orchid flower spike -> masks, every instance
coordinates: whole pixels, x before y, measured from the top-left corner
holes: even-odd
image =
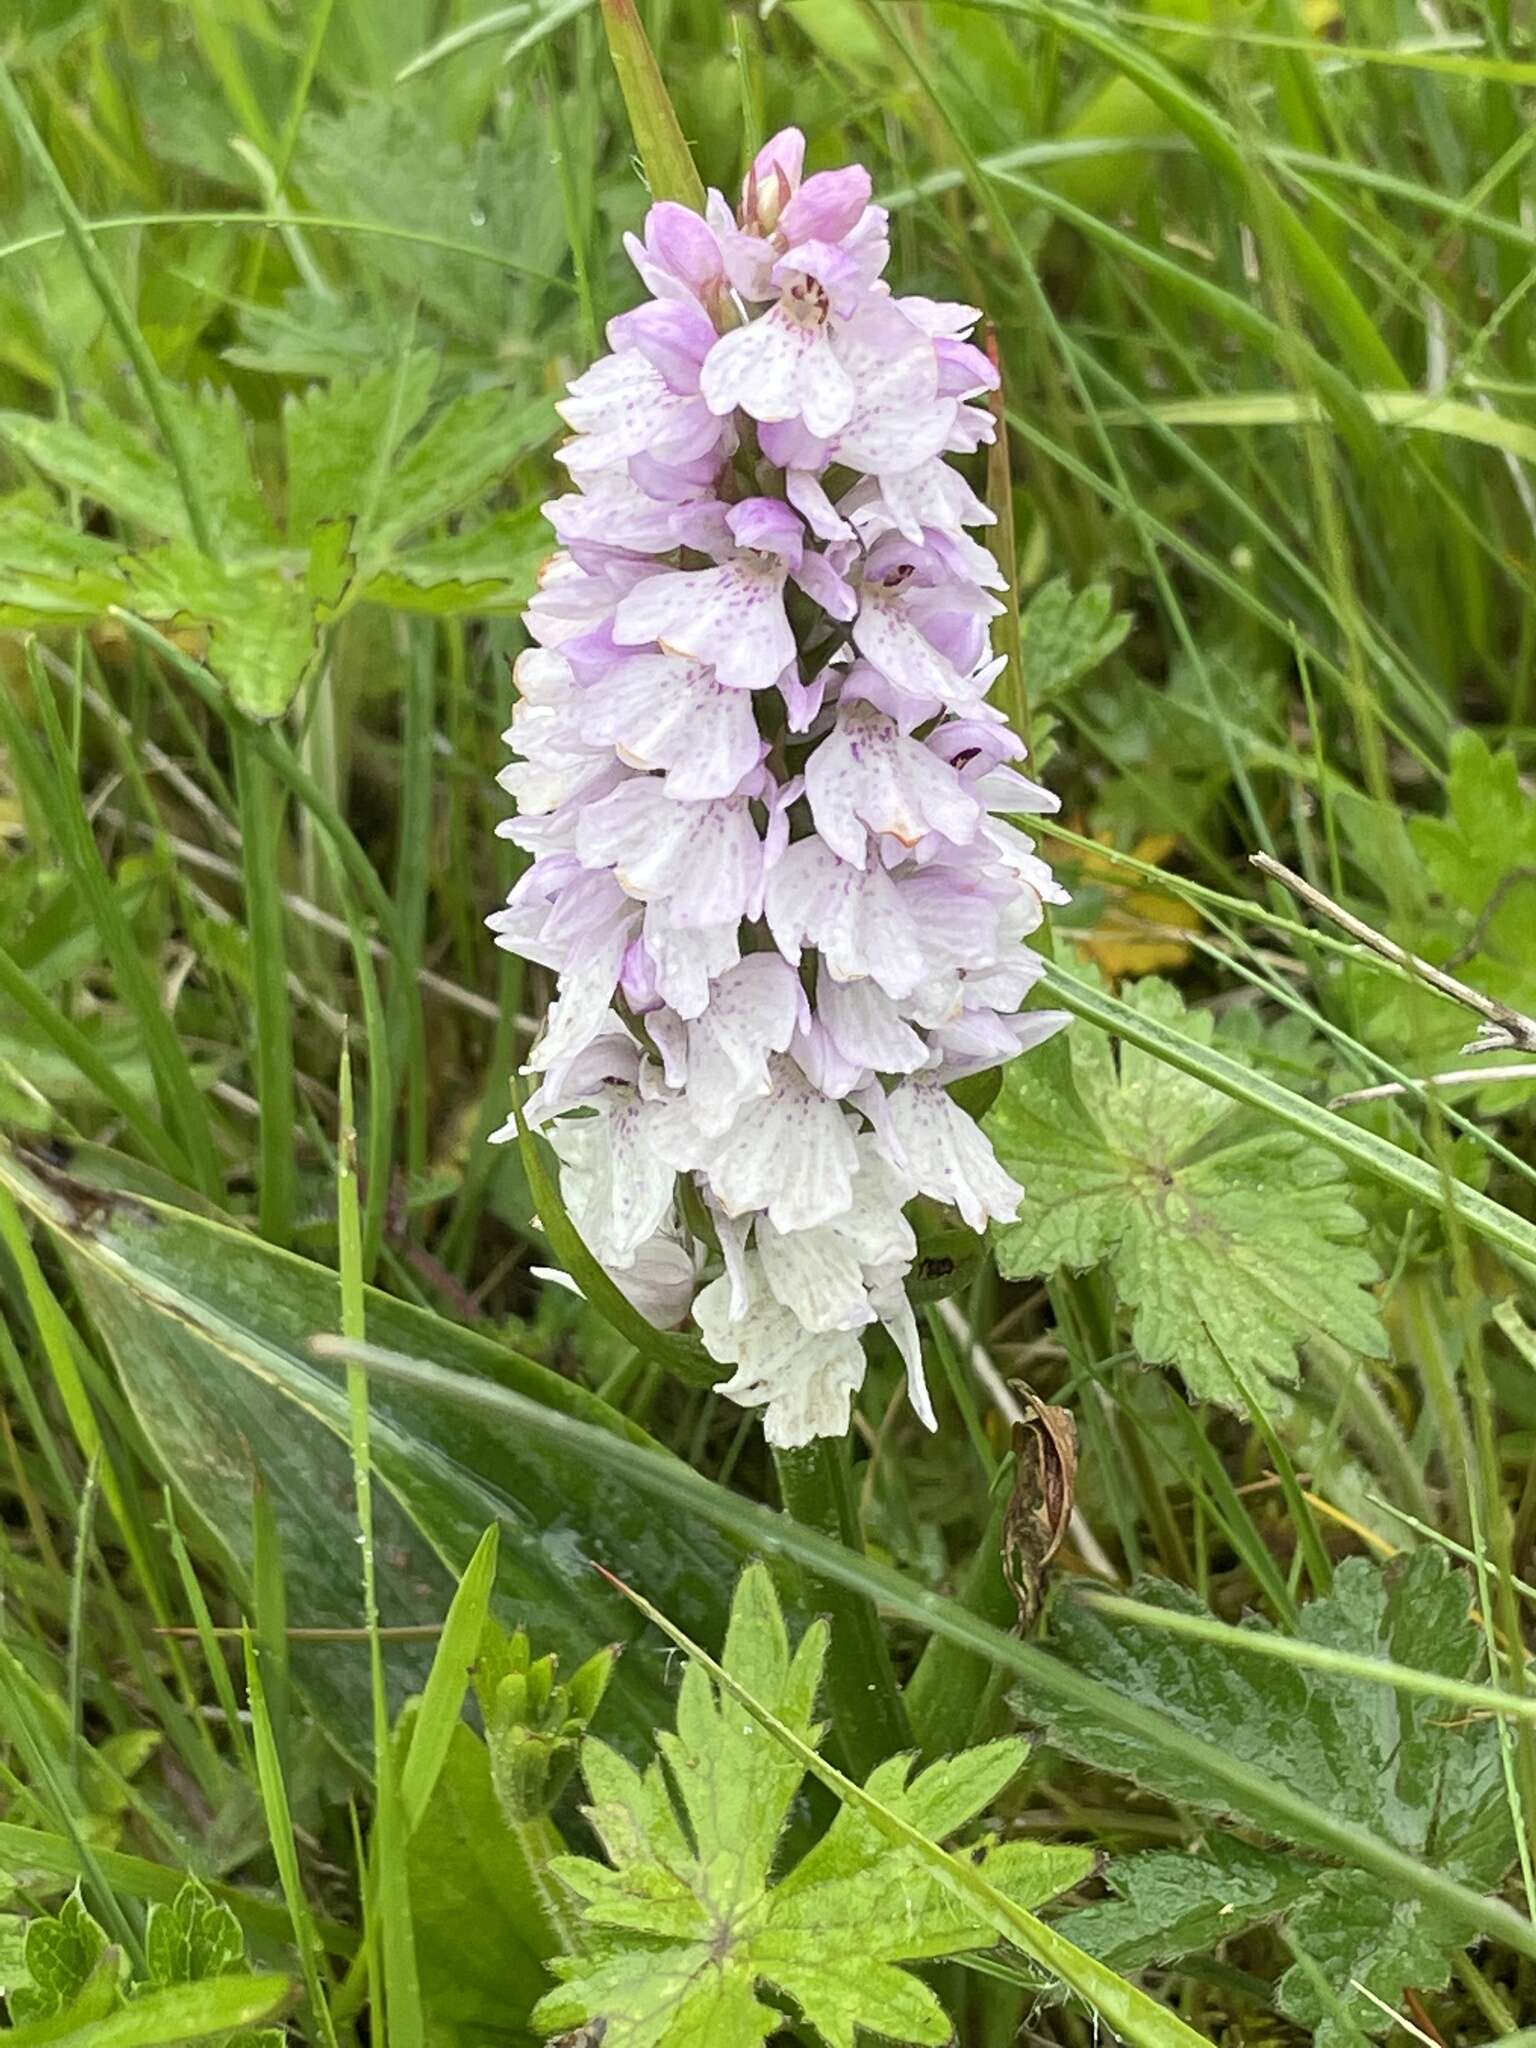
[[[573,489],[545,508],[558,542],[529,608],[504,785],[517,810],[499,829],[533,858],[491,923],[501,946],[554,972],[557,993],[527,1067],[538,1080],[526,1111],[559,1156],[563,1199],[589,1247],[639,1311],[664,1328],[693,1319],[733,1401],[762,1409],[767,1440],[786,1447],[845,1432],[865,1368],[862,1333],[883,1323],[906,1362],[912,1407],[935,1426],[906,1279],[918,1246],[906,1209],[918,1195],[952,1207],[973,1231],[1014,1216],[1022,1194],[949,1084],[1005,1062],[1062,1026],[1062,1013],[1020,1010],[1043,965],[1026,941],[1061,891],[1014,817],[1057,805],[1014,766],[1025,750],[987,694],[1001,667],[988,641],[1001,574],[969,531],[993,518],[953,462],[992,438],[993,366],[970,339],[978,310],[890,291],[887,220],[859,166],[804,175],[804,136],[786,129],[753,160],[737,211],[711,191],[705,216],[659,203],[627,247],[651,298],[608,324],[609,352],[574,381],[560,409],[573,434],[559,454]]]

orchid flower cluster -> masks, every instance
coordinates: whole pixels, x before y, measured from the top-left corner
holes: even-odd
[[[762,1408],[768,1441],[784,1447],[843,1432],[864,1373],[863,1332],[883,1323],[905,1360],[911,1404],[934,1427],[906,1279],[918,1246],[906,1208],[919,1194],[954,1207],[971,1230],[1015,1216],[1022,1192],[948,1088],[1048,1037],[1066,1018],[1019,1008],[1042,970],[1026,939],[1061,892],[1013,815],[1055,809],[1055,799],[1012,766],[1025,750],[986,695],[1003,664],[989,649],[999,568],[970,532],[993,517],[951,461],[992,439],[995,369],[970,339],[978,311],[889,290],[887,217],[859,166],[803,176],[804,136],[789,128],[763,147],[746,178],[739,213],[712,190],[705,214],[657,203],[627,249],[652,298],[608,323],[610,352],[574,381],[560,409],[574,435],[558,453],[574,488],[545,508],[560,544],[528,609],[504,787],[518,807],[500,829],[534,857],[491,924],[502,947],[555,971],[558,992],[528,1066],[540,1078],[525,1115],[554,1145],[571,1220],[629,1300],[660,1327],[693,1318],[734,1402]]]

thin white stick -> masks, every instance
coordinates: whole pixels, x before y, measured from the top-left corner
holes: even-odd
[[[1498,1042],[1524,1051],[1536,1052],[1536,1020],[1462,982],[1397,944],[1267,853],[1250,854],[1251,865],[1289,890],[1310,908],[1395,965],[1408,969],[1432,988],[1473,1011],[1500,1034]]]
[[[1536,1063],[1522,1062],[1455,1070],[1422,1077],[1414,1081],[1385,1083],[1341,1094],[1330,1099],[1328,1107],[1335,1109],[1360,1103],[1414,1094],[1421,1090],[1477,1082],[1491,1082],[1536,1079]]]

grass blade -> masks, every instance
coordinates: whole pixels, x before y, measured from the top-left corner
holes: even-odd
[[[406,1834],[412,1833],[424,1814],[463,1709],[496,1574],[500,1532],[494,1523],[486,1530],[462,1576],[451,1604],[417,1713],[406,1762],[401,1773],[400,1795]]]
[[[293,1940],[298,1952],[311,2015],[326,2048],[340,2048],[323,1977],[323,1945],[304,1886],[281,1758],[268,1705],[261,1669],[264,1653],[248,1629],[244,1638],[246,1676],[258,1780],[269,1838],[287,1908]]]
[[[704,190],[634,0],[602,0],[602,13],[609,46],[638,151],[654,201],[672,200],[702,214],[705,203]]]

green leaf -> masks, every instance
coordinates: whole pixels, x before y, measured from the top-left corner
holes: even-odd
[[[445,405],[392,469],[387,493],[373,528],[375,539],[385,545],[445,517],[498,481],[517,462],[549,438],[560,424],[549,399],[519,400],[506,391],[492,388],[470,393]]]
[[[416,1707],[409,1753],[401,1767],[399,1793],[407,1838],[421,1820],[463,1713],[494,1583],[500,1536],[494,1524],[483,1535],[461,1577],[445,1620],[422,1695]]]
[[[493,1792],[485,1744],[462,1722],[453,1729],[450,1745],[408,1849],[409,1888],[422,2006],[433,2048],[475,2048],[511,2028],[521,2041],[527,2017],[548,1981],[544,1963],[553,1943],[524,1853],[503,1819]]]
[[[340,378],[287,399],[282,412],[288,484],[287,529],[290,538],[302,545],[321,522],[354,518],[361,509],[368,483],[425,414],[438,368],[432,353],[418,349],[402,365],[388,364],[357,378]]]
[[[1114,611],[1109,585],[1095,583],[1074,594],[1066,576],[1058,576],[1039,588],[1021,617],[1026,686],[1031,704],[1042,704],[1059,696],[1118,649],[1128,635],[1131,621],[1129,613]]]
[[[254,471],[248,423],[232,392],[207,389],[191,392],[173,389],[169,394],[172,405],[181,414],[184,432],[195,450],[215,539],[221,550],[236,556],[274,546],[278,532]]]
[[[1103,1876],[1118,1897],[1069,1913],[1055,1924],[1063,1935],[1118,1969],[1128,1971],[1170,1963],[1234,1937],[1296,1904],[1319,1879],[1315,1868],[1228,1836],[1215,1836],[1202,1851],[1153,1851],[1111,1861]]]
[[[516,271],[535,273],[548,283],[567,255],[558,190],[539,123],[513,121],[466,144],[433,113],[430,88],[418,89],[419,110],[403,95],[349,96],[336,116],[312,105],[306,113],[294,165],[295,183],[318,213],[384,224],[405,234],[369,238],[368,269],[398,287],[393,300],[372,287],[366,305],[386,318],[391,305],[417,304],[449,334],[468,338],[475,367],[494,361],[512,335],[528,335],[529,306]]]
[[[236,1917],[227,1905],[215,1899],[199,1881],[190,1878],[172,1903],[152,1906],[146,1924],[145,1945],[149,1982],[159,1986],[188,1983],[246,1968],[244,1937]]]
[[[1285,1129],[1313,1140],[1354,1167],[1435,1213],[1453,1210],[1465,1228],[1504,1253],[1536,1264],[1536,1229],[1516,1211],[1459,1180],[1446,1181],[1439,1167],[1283,1086],[1215,1046],[1203,1043],[1197,1030],[1184,1031],[1107,994],[1092,981],[1048,959],[1041,977],[1042,990],[1097,1030],[1119,1036],[1170,1071],[1192,1076]]]
[[[0,511],[0,628],[24,628],[90,621],[124,600],[127,586],[119,565],[120,547],[99,537],[79,533],[17,505]]]
[[[1354,2026],[1364,2033],[1386,2032],[1406,1989],[1438,1989],[1450,1980],[1449,1955],[1460,1946],[1457,1930],[1422,1905],[1397,1898],[1360,1872],[1333,1872],[1316,1881],[1283,1922],[1283,1931],[1317,1968]],[[1310,2030],[1316,2048],[1350,2048],[1353,2037],[1322,1997],[1307,1971],[1294,1965],[1281,1979],[1276,1993],[1281,2010]]]
[[[28,1982],[16,1985],[7,1995],[12,2019],[17,2026],[61,2013],[82,1994],[110,1948],[106,1933],[87,1910],[77,1886],[56,1915],[31,1920],[24,1939],[23,1958]]]
[[[94,397],[81,405],[80,423],[19,413],[0,413],[0,438],[58,483],[112,512],[120,519],[151,534],[191,540],[181,491],[172,465],[139,433]]]
[[[58,1241],[142,1427],[237,1584],[250,1583],[252,1481],[263,1473],[280,1530],[291,1620],[306,1626],[357,1628],[362,1620],[345,1391],[338,1374],[310,1353],[314,1333],[338,1327],[336,1273],[164,1202],[119,1194],[84,1153],[74,1160],[74,1176],[50,1162],[41,1172],[0,1143],[0,1179]],[[441,1623],[482,1531],[494,1520],[502,1530],[494,1608],[517,1620],[571,1672],[600,1644],[632,1638],[641,1623],[592,1571],[594,1560],[645,1578],[708,1631],[720,1628],[725,1595],[746,1547],[693,1520],[659,1537],[651,1496],[623,1478],[435,1396],[378,1387],[372,1405],[377,1556],[387,1563],[391,1623]],[[643,1447],[651,1440],[586,1391],[487,1337],[370,1291],[366,1327],[382,1344],[432,1357],[466,1379],[491,1380]],[[293,1675],[337,1741],[361,1759],[372,1747],[367,1655],[342,1645],[294,1645]],[[639,1741],[666,1712],[665,1675],[646,1658],[622,1658],[603,1707],[606,1727],[624,1742]],[[427,1650],[397,1642],[386,1650],[397,1689],[420,1692],[427,1675]]]
[[[1408,828],[1431,885],[1454,919],[1452,943],[1461,955],[1454,971],[1474,986],[1528,1013],[1536,1004],[1536,806],[1522,785],[1516,755],[1506,747],[1494,753],[1477,732],[1459,731],[1452,744],[1447,813],[1442,819],[1415,817]],[[1458,1009],[1448,1019],[1465,1038],[1466,1014]]]
[[[520,612],[536,588],[538,571],[550,554],[550,533],[537,506],[503,513],[462,532],[419,543],[375,569],[360,593],[362,599],[395,609],[439,616]]]
[[[1133,1341],[1144,1362],[1176,1364],[1197,1396],[1246,1406],[1242,1374],[1251,1368],[1279,1381],[1295,1380],[1295,1344],[1316,1333],[1354,1350],[1383,1356],[1386,1343],[1369,1286],[1377,1275],[1373,1258],[1355,1242],[1364,1229],[1336,1157],[1292,1133],[1254,1128],[1218,1090],[1123,1041],[1117,1064],[1106,1038],[1080,1030],[1010,1066],[987,1126],[1004,1164],[1027,1188],[1021,1219],[994,1232],[1000,1270],[1014,1278],[1106,1263],[1121,1298],[1134,1312]],[[1188,1012],[1171,986],[1151,979],[1132,985],[1124,1000],[1133,1013],[1208,1045],[1214,1032],[1209,1016]]]
[[[229,1976],[251,1977],[241,1924],[228,1904],[216,1899],[196,1878],[189,1879],[173,1901],[152,1906],[146,1923],[145,1944],[149,1986],[161,1989]],[[284,2037],[280,2029],[242,2030],[207,2037],[208,2048],[280,2048]]]
[[[1497,1730],[1488,1719],[1449,1715],[1443,1703],[1366,1681],[1341,1677],[1114,1620],[1064,1600],[1052,1616],[1052,1648],[1068,1665],[1165,1716],[1174,1728],[1215,1743],[1329,1814],[1388,1837],[1395,1845],[1469,1886],[1488,1890],[1498,1885],[1515,1853]],[[1459,1930],[1431,1903],[1410,1898],[1361,1871],[1311,1872],[1298,1901],[1281,1904],[1282,1917],[1364,2031],[1380,2031],[1385,2015],[1350,1987],[1357,1979],[1394,2005],[1407,1985],[1430,1989],[1445,1981]],[[1484,1639],[1468,1615],[1469,1587],[1436,1550],[1424,1549],[1380,1569],[1357,1557],[1339,1566],[1331,1594],[1301,1610],[1303,1640],[1456,1678],[1471,1677],[1484,1658]],[[1029,1719],[1044,1719],[1053,1742],[1096,1767],[1124,1774],[1165,1797],[1274,1831],[1273,1817],[1258,1804],[1220,1793],[1206,1775],[1082,1705],[1056,1705],[1041,1715],[1037,1698],[1020,1692],[1015,1704]],[[1340,2048],[1344,2037],[1315,2006],[1305,1976],[1293,1969],[1283,1981],[1282,1997],[1292,2014],[1318,2024],[1324,2048]],[[1191,1594],[1158,1581],[1139,1590],[1142,1598],[1181,1613],[1203,1612]]]
[[[130,584],[128,605],[141,617],[165,627],[205,626],[210,636],[206,663],[218,674],[238,707],[257,719],[273,719],[286,709],[312,660],[318,644],[318,624],[304,585],[279,567],[224,566],[199,553],[190,543],[175,542],[125,559]]]
[[[551,2030],[602,2020],[605,2048],[752,2048],[782,2023],[759,1993],[765,1984],[787,1997],[830,2048],[852,2048],[861,2027],[897,2041],[940,2044],[951,2040],[950,2023],[929,1988],[899,1965],[993,1946],[997,1930],[942,1884],[910,1849],[892,1844],[863,1811],[847,1805],[802,1862],[775,1884],[774,1858],[805,1768],[799,1756],[773,1739],[693,1662],[679,1689],[675,1734],[658,1737],[661,1759],[641,1774],[599,1741],[582,1750],[591,1821],[610,1863],[567,1856],[554,1869],[581,1902],[591,1945],[554,1966],[564,1982],[539,2005],[535,2022]],[[723,1670],[801,1742],[816,1744],[815,1701],[828,1639],[824,1623],[813,1624],[793,1652],[768,1572],[754,1564],[738,1585],[723,1655]],[[869,1798],[934,1840],[954,1835],[999,1798],[1025,1761],[1025,1745],[1009,1740],[939,1762],[912,1779],[912,1759],[893,1757],[871,1773]],[[1090,1852],[984,1840],[966,1855],[1009,1899],[1031,1906],[1080,1880],[1092,1866]]]
[[[92,2018],[61,2033],[56,2021],[18,2028],[5,2038],[16,2048],[75,2048],[173,2048],[173,2044],[224,2041],[232,2029],[242,2029],[275,2013],[290,1996],[290,1981],[276,1975],[255,1975],[172,1987],[152,1992],[104,2018]],[[283,2040],[280,2029],[257,2034],[237,2033],[227,2048],[271,2048]]]

